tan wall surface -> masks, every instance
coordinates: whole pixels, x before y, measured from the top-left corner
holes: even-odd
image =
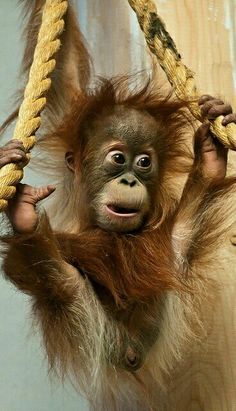
[[[164,19],[168,30],[175,41],[185,63],[195,71],[197,84],[202,92],[222,96],[236,105],[236,0],[155,0],[159,14]],[[135,15],[131,10],[126,0],[101,0],[91,1],[78,0],[78,9],[80,13],[82,28],[90,47],[91,53],[95,61],[95,70],[97,74],[109,75],[126,73],[131,69],[135,71],[151,66],[147,58],[143,36],[138,26]]]

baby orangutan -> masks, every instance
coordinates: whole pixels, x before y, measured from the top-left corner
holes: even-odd
[[[226,177],[227,151],[212,135],[209,129],[211,121],[220,115],[224,115],[223,124],[236,122],[231,106],[210,96],[202,96],[199,101],[204,121],[194,135],[194,159],[189,167],[190,155],[185,145],[186,126],[192,123],[187,114],[188,103],[161,99],[150,82],[138,93],[127,92],[127,79],[101,80],[96,90],[81,89],[75,93],[61,122],[54,121],[54,125],[39,142],[45,150],[53,146],[52,163],[60,151],[64,157],[61,187],[47,186],[38,188],[23,184],[17,185],[17,194],[10,202],[7,214],[14,232],[1,240],[6,244],[3,267],[6,277],[22,291],[32,296],[33,311],[41,328],[50,366],[64,375],[71,373],[80,389],[87,397],[95,411],[159,411],[158,393],[166,375],[173,367],[191,332],[192,322],[197,315],[194,300],[205,269],[211,262],[220,238],[233,222],[230,194],[234,189],[235,179]],[[21,142],[14,140],[0,149],[0,166],[14,162],[19,163],[27,159]],[[45,211],[40,212],[37,206],[40,201],[52,195],[53,191],[56,198],[53,211],[60,219],[52,226]],[[187,172],[188,176],[180,191],[176,189],[176,176]],[[78,41],[78,51],[83,45],[79,29],[74,28]],[[224,222],[220,210],[224,205]],[[191,319],[186,315],[191,312]]]
[[[184,280],[196,263],[196,258],[202,259],[205,252],[204,225],[209,224],[208,218],[214,218],[214,203],[223,188],[227,191],[232,183],[225,180],[227,152],[211,135],[208,121],[199,127],[195,135],[195,159],[179,204],[175,203],[163,185],[164,172],[163,145],[157,119],[146,111],[117,104],[113,107],[105,108],[92,119],[93,112],[87,114],[81,132],[82,152],[75,149],[65,153],[66,163],[72,175],[80,184],[78,191],[83,193],[83,200],[86,206],[82,213],[83,222],[79,233],[52,233],[46,214],[39,215],[36,204],[54,191],[53,186],[39,188],[18,184],[17,195],[11,200],[8,215],[14,231],[14,236],[5,240],[9,244],[4,263],[5,275],[21,290],[33,296],[35,312],[42,323],[43,333],[51,366],[59,364],[63,373],[72,367],[90,400],[94,391],[89,392],[91,375],[99,370],[102,381],[94,383],[93,391],[96,385],[102,384],[105,398],[96,398],[95,407],[103,400],[101,408],[109,410],[124,403],[128,410],[151,406],[141,402],[142,396],[135,395],[136,408],[129,408],[130,398],[126,404],[122,388],[117,386],[117,392],[109,392],[105,377],[110,367],[114,373],[114,367],[123,371],[125,381],[130,370],[135,383],[134,371],[139,369],[139,379],[145,366],[145,357],[158,338],[165,295],[168,291],[184,289]],[[199,100],[204,118],[211,119],[223,114],[225,124],[236,121],[236,116],[230,107],[208,95]],[[1,166],[12,161],[25,161],[25,154],[22,144],[14,140],[1,149]],[[212,239],[218,232],[215,225],[212,234]],[[206,210],[205,221],[202,217],[203,206]],[[181,241],[182,232],[190,233]],[[198,246],[197,251],[192,250],[193,244]],[[202,219],[202,225],[197,221]]]

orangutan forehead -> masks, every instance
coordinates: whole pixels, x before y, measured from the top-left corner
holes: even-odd
[[[157,127],[158,129],[157,121],[150,115],[147,112],[121,106],[116,106],[113,111],[108,114],[104,115],[97,123],[96,131],[102,134],[100,137],[103,142],[107,141],[111,139],[119,140],[125,143],[131,147],[136,146],[151,144],[151,145],[155,143],[157,134]]]

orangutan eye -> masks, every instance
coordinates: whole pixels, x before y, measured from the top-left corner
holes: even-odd
[[[114,154],[112,157],[113,161],[116,163],[120,164],[124,164],[125,162],[125,158],[123,154],[121,153],[116,153],[118,154]]]
[[[109,161],[113,163],[121,165],[125,164],[126,160],[126,159],[123,153],[119,151],[115,150],[110,152],[109,152],[106,158]]]
[[[141,155],[140,155],[136,157],[136,161],[135,161],[137,166],[142,169],[149,169],[151,166],[151,160],[149,155],[143,154]]]

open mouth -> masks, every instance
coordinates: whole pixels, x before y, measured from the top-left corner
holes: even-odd
[[[123,217],[132,217],[136,216],[139,210],[137,208],[125,207],[117,205],[109,204],[110,205],[106,205],[106,208],[109,213],[116,216]]]

